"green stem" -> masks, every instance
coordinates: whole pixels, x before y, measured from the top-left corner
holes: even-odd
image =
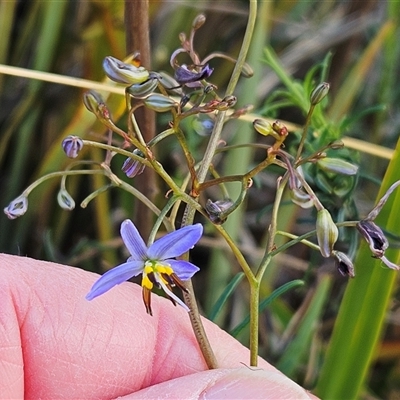
[[[193,329],[197,340],[206,362],[209,368],[213,369],[218,367],[217,361],[211,347],[202,324],[198,310],[192,284],[190,280],[185,282],[190,292],[184,294],[185,301],[191,310],[189,314]],[[231,95],[234,91],[244,64],[251,40],[255,24],[257,12],[257,0],[249,0],[249,16],[246,30],[238,59],[227,88],[226,95]],[[218,146],[225,119],[226,111],[218,113],[213,132],[210,139],[197,175],[198,182],[201,184],[205,179],[216,150]],[[187,205],[185,212],[185,216],[183,225],[189,225],[193,223],[195,212],[195,208],[191,205]]]
[[[163,220],[169,220],[166,215],[173,206],[178,199],[180,197],[176,196],[174,196],[169,199],[167,203],[161,211],[157,219],[154,224],[149,236],[147,245],[150,246],[154,241],[157,232]],[[170,231],[174,230],[173,229],[173,225],[174,224],[170,223],[171,227]]]
[[[250,287],[250,366],[257,366],[258,362],[258,348],[259,318],[259,299],[260,285],[260,281],[256,281],[256,284],[251,284]]]
[[[46,180],[51,179],[56,177],[60,177],[68,175],[78,175],[83,174],[90,175],[101,174],[105,175],[106,173],[105,171],[101,170],[75,170],[73,171],[63,171],[53,172],[45,175],[41,177],[34,182],[25,189],[22,194],[23,195],[27,197],[32,191],[34,189]]]
[[[299,160],[304,147],[305,141],[306,140],[309,126],[310,126],[312,114],[314,110],[315,106],[316,105],[311,105],[307,114],[306,120],[304,125],[301,139],[297,152],[296,156],[296,160]]]

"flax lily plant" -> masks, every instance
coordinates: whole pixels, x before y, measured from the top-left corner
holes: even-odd
[[[383,316],[389,301],[389,294],[378,302],[379,314],[375,320],[362,316],[361,322],[354,321],[354,302],[361,302],[359,286],[379,297],[371,287],[371,276],[378,275],[379,287],[391,292],[398,267],[398,254],[390,245],[390,233],[395,236],[398,216],[387,210],[399,203],[400,195],[393,193],[400,183],[394,171],[398,166],[398,152],[387,174],[376,206],[361,220],[358,215],[354,194],[360,174],[357,158],[344,146],[340,129],[325,114],[329,97],[328,68],[330,56],[310,71],[302,86],[288,75],[272,48],[252,49],[252,41],[258,43],[265,34],[260,15],[267,14],[268,1],[262,4],[262,13],[257,13],[257,0],[249,0],[248,19],[238,58],[216,51],[201,56],[195,46],[196,33],[208,25],[204,14],[194,17],[189,33],[180,33],[177,47],[169,57],[170,71],[153,71],[141,64],[139,53],[122,60],[112,55],[105,57],[102,65],[105,76],[124,94],[125,123],[120,122],[107,96],[90,89],[83,96],[84,110],[102,124],[105,132],[98,137],[67,135],[60,144],[65,155],[74,160],[63,171],[46,173],[30,185],[3,209],[8,219],[15,219],[29,212],[28,198],[36,187],[49,179],[57,178],[61,181],[57,200],[62,209],[72,211],[75,207],[74,192],[67,191],[66,179],[87,175],[101,179],[104,184],[89,194],[79,205],[84,208],[101,194],[113,189],[122,189],[149,208],[154,215],[147,245],[130,217],[121,222],[120,235],[131,257],[104,273],[88,291],[86,299],[91,301],[129,279],[140,274],[144,305],[149,318],[156,312],[151,306],[151,293],[154,288],[161,289],[167,298],[187,311],[200,349],[209,368],[218,368],[218,363],[202,323],[192,277],[207,270],[214,279],[227,264],[233,279],[215,290],[218,296],[207,316],[216,319],[233,296],[241,281],[246,280],[248,314],[230,331],[239,336],[248,328],[245,338],[249,347],[249,366],[257,366],[259,353],[260,315],[274,302],[282,324],[288,311],[281,305],[280,296],[301,286],[309,288],[313,300],[298,328],[298,335],[291,343],[285,342],[292,334],[290,322],[285,322],[286,327],[278,346],[287,350],[276,364],[283,372],[294,375],[311,339],[310,327],[321,316],[332,281],[324,275],[314,293],[307,277],[314,272],[310,266],[302,280],[291,281],[278,288],[269,287],[267,282],[277,271],[277,261],[296,246],[303,245],[321,265],[336,265],[336,273],[350,281],[325,361],[321,363],[321,375],[313,381],[320,395],[327,398],[342,398],[349,390],[352,368],[357,371],[351,398],[359,394],[383,324]],[[275,72],[284,86],[272,96],[271,107],[296,106],[305,118],[302,127],[262,115],[251,113],[253,107],[241,102],[248,92],[246,80],[254,75],[259,79],[262,70],[247,63],[246,58],[258,63],[264,56],[263,63]],[[260,250],[256,255],[246,250],[242,229],[232,229],[230,222],[239,216],[250,196],[267,176],[272,177],[273,189],[268,199],[258,199],[262,208],[257,229],[261,231]],[[189,251],[202,240],[207,241],[211,236],[219,238],[232,253],[223,262],[205,266]],[[362,346],[345,325],[366,330],[371,319],[376,323],[367,340],[368,350],[361,367],[343,361],[350,346]],[[135,187],[135,179],[146,170],[154,171],[165,190],[165,198],[154,201]],[[156,111],[164,128],[148,141],[138,116],[143,108]],[[232,159],[232,154],[239,151],[252,160],[239,173],[225,173],[221,159]],[[172,142],[180,150],[179,174],[164,165],[160,153]],[[218,79],[220,61],[234,63],[233,71],[224,91],[213,80]],[[304,213],[311,222],[306,231],[292,232],[286,222],[297,213]],[[228,132],[229,126],[247,121],[246,143],[237,143]],[[368,244],[360,246],[359,254],[345,242],[357,236]],[[332,119],[340,113],[340,104],[335,103]],[[371,264],[368,272],[360,267],[362,262]],[[236,86],[241,77],[243,92]],[[287,219],[282,211],[287,206]]]

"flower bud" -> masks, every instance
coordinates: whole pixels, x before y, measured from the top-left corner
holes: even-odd
[[[257,119],[253,121],[253,125],[256,131],[261,134],[265,136],[266,136],[270,135],[275,136],[276,134],[272,128],[272,125],[268,122],[261,119]]]
[[[145,106],[157,112],[164,112],[169,111],[174,108],[177,107],[177,103],[171,98],[161,94],[154,93],[150,95],[144,100],[144,102]]]
[[[130,86],[126,88],[126,92],[136,99],[143,99],[145,98],[149,95],[154,92],[158,85],[158,79],[154,73],[152,78],[151,76],[148,80],[147,80],[141,83],[137,83]]]
[[[143,67],[137,67],[133,65],[125,63],[113,57],[109,56],[103,60],[103,68],[107,76],[112,80],[119,83],[130,85],[146,81],[149,77],[149,72]]]
[[[60,188],[60,189],[57,195],[57,200],[59,205],[62,209],[70,211],[74,209],[75,207],[75,202],[71,195],[67,192],[65,188]]]
[[[177,81],[171,76],[165,72],[163,71],[162,71],[158,73],[159,81],[159,82],[166,90],[170,91],[175,94],[180,95],[181,95],[182,91],[182,89]]]
[[[249,64],[245,62],[243,65],[241,72],[241,75],[246,78],[251,78],[254,74],[254,72],[252,68]]]
[[[306,209],[310,208],[314,206],[314,201],[312,197],[301,189],[297,188],[293,188],[290,192],[291,200],[296,204],[300,206],[301,208]]]
[[[124,163],[121,169],[126,175],[128,178],[132,178],[140,174],[144,171],[145,167],[145,165],[139,161],[131,158],[127,158]],[[144,158],[143,154],[139,149],[135,149],[132,153],[140,157]]]
[[[336,225],[335,225],[329,212],[327,209],[323,208],[324,209],[319,210],[317,214],[316,230],[317,234],[317,239],[320,249],[322,256],[326,258],[331,256],[333,249],[333,247],[336,242],[338,238],[338,229]]]
[[[227,218],[227,217],[222,215],[233,205],[233,204],[232,200],[228,199],[220,200],[213,202],[209,199],[208,199],[205,206],[205,209],[211,221],[215,224],[219,225],[225,222]]]
[[[185,64],[181,64],[183,65],[177,67],[175,71],[175,75],[174,77],[179,84],[183,85],[192,83],[206,79],[212,74],[214,68],[210,68],[208,64],[202,67],[199,72],[195,70],[190,70]]]
[[[367,242],[372,253],[375,258],[381,258],[388,247],[389,243],[380,227],[376,225],[373,221],[369,220],[361,220],[356,226],[358,230]]]
[[[355,276],[354,267],[352,262],[348,256],[344,253],[339,251],[335,251],[334,250],[333,255],[335,258],[338,271],[344,276],[354,277]]]
[[[350,163],[339,158],[335,158],[325,157],[317,161],[317,165],[323,170],[327,172],[335,173],[345,175],[353,175],[357,174],[358,170],[358,166]]]
[[[26,196],[22,195],[11,201],[9,205],[3,210],[9,219],[15,219],[25,214],[27,210],[28,206],[28,200]]]
[[[64,151],[69,158],[75,158],[79,155],[78,154],[83,147],[83,143],[82,139],[77,136],[71,135],[67,136],[62,142],[62,147]]]
[[[95,114],[97,114],[99,105],[104,103],[104,101],[101,95],[97,92],[93,90],[88,90],[90,91],[85,92],[83,96],[83,100],[84,104],[89,111]]]
[[[205,23],[206,19],[205,15],[203,14],[198,14],[194,19],[192,23],[192,29],[196,30],[198,29]]]
[[[329,143],[328,147],[331,149],[336,150],[341,149],[345,146],[344,145],[343,141],[339,140],[336,140],[334,141],[330,143]]]
[[[330,87],[329,83],[324,82],[320,84],[312,91],[310,98],[311,104],[311,105],[315,105],[322,101],[326,96],[328,92]]]
[[[281,137],[286,136],[288,135],[288,131],[286,126],[279,121],[277,119],[272,125],[272,129]]]
[[[232,107],[236,104],[238,98],[232,95],[229,95],[225,97],[215,106],[215,109],[221,111],[225,111]]]

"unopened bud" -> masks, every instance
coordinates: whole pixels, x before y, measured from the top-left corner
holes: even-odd
[[[224,98],[219,102],[214,105],[214,109],[220,111],[225,111],[232,107],[236,104],[237,100],[236,96],[230,95]]]
[[[178,36],[181,43],[183,44],[186,40],[186,34],[184,32],[180,32]]]
[[[146,81],[149,77],[149,72],[143,67],[137,67],[133,65],[125,63],[113,57],[109,56],[103,60],[103,68],[107,76],[112,80],[119,83],[130,85]]]
[[[345,146],[344,145],[343,141],[339,140],[335,140],[337,141],[334,141],[330,143],[329,143],[328,147],[331,149],[336,150],[341,149]]]
[[[75,158],[79,155],[78,154],[83,147],[83,143],[82,139],[77,136],[71,135],[67,137],[62,141],[62,147],[66,155],[70,158]]]
[[[272,128],[279,136],[283,137],[288,135],[288,131],[285,125],[279,121],[277,120],[272,124]]]
[[[228,199],[220,200],[213,202],[209,199],[208,199],[205,206],[205,209],[211,221],[215,224],[219,225],[225,222],[227,218],[226,215],[224,218],[223,215],[224,213],[229,210],[229,209],[233,204],[232,200]]]
[[[9,219],[15,219],[25,214],[28,208],[28,200],[26,196],[22,195],[11,201],[9,205],[3,210]]]
[[[322,256],[326,258],[331,256],[333,249],[334,245],[338,238],[338,229],[336,225],[335,225],[329,212],[327,209],[323,208],[317,212],[316,230],[317,234],[317,239],[320,249]]]
[[[334,158],[326,157],[318,160],[317,165],[324,171],[338,174],[347,175],[351,176],[357,174],[358,170],[358,166],[350,163],[339,158]]]
[[[154,93],[150,95],[144,100],[144,102],[145,106],[157,112],[164,112],[169,111],[174,108],[177,107],[177,103],[172,99],[171,98],[161,94]]]
[[[67,192],[65,188],[60,188],[60,189],[57,195],[57,199],[59,206],[65,210],[72,211],[75,207],[75,202],[71,195]]]
[[[341,275],[346,276],[353,277],[355,276],[354,267],[352,262],[348,256],[344,253],[339,251],[334,251],[333,254],[336,260],[336,264],[337,268]]]
[[[275,136],[275,133],[273,129],[272,130],[272,125],[268,122],[261,119],[257,119],[253,121],[253,125],[256,131],[261,134],[265,136],[271,135]]]
[[[84,104],[89,111],[95,114],[97,114],[99,105],[104,103],[104,101],[101,95],[97,92],[93,90],[88,90],[90,91],[85,92],[83,96],[83,100]]]
[[[153,72],[153,75],[147,80],[141,83],[137,83],[130,86],[126,88],[126,92],[130,94],[133,97],[137,99],[141,99],[145,98],[149,95],[154,92],[158,85],[158,77]]]
[[[330,87],[329,83],[324,82],[320,84],[312,91],[310,98],[311,105],[315,105],[322,101],[326,96],[328,92]]]
[[[163,71],[162,71],[158,73],[159,79],[159,83],[166,89],[178,95],[182,93],[182,90],[178,82],[171,76],[165,72]]]
[[[140,174],[144,171],[145,167],[145,165],[139,161],[132,158],[127,158],[124,163],[121,169],[126,175],[128,178],[132,178]],[[140,150],[136,149],[132,153],[140,157],[144,158],[143,154]]]
[[[206,20],[206,18],[204,14],[198,14],[194,19],[192,23],[192,28],[195,30],[199,29],[205,22]]]
[[[242,68],[241,73],[244,76],[242,77],[248,78],[252,77],[254,74],[254,72],[252,68],[248,63],[244,63]]]

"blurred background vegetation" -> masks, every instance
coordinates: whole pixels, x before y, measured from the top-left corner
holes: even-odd
[[[336,221],[364,217],[372,207],[397,143],[400,123],[399,40],[400,3],[396,1],[294,1],[259,2],[258,23],[248,60],[256,73],[253,79],[241,81],[237,89],[238,105],[254,104],[253,115],[226,124],[223,137],[229,145],[252,142],[268,143],[254,133],[250,121],[260,116],[286,121],[291,132],[299,131],[307,105],[294,95],[298,87],[306,96],[322,77],[331,84],[329,99],[324,103],[325,112],[315,118],[313,128],[320,131],[309,143],[310,149],[320,147],[322,140],[343,138],[349,146],[340,156],[361,166],[359,176],[349,181],[342,177],[331,180],[312,167],[306,172],[322,201],[330,209]],[[8,1],[0,2],[0,63],[98,81],[105,79],[101,64],[105,56],[126,58],[126,27],[124,21],[124,2],[106,1]],[[291,251],[278,257],[266,273],[263,295],[267,299],[271,291],[290,281],[301,278],[305,283],[268,305],[261,315],[260,354],[302,385],[313,388],[318,380],[326,349],[347,282],[335,269],[333,262],[302,246],[295,246]],[[63,169],[70,163],[59,144],[69,134],[102,141],[106,131],[82,105],[82,89],[0,74],[0,191],[3,208],[42,174]],[[60,180],[54,179],[38,187],[29,198],[29,210],[23,217],[12,221],[0,216],[0,251],[68,264],[101,273],[125,259],[118,233],[121,220],[132,217],[136,203],[130,195],[117,189],[101,194],[85,209],[77,208],[72,212],[60,210],[56,198]],[[165,1],[149,2],[149,14],[152,70],[172,73],[168,58],[179,45],[179,32],[189,32],[192,20],[199,13],[206,14],[207,22],[196,34],[196,48],[202,58],[213,51],[222,51],[234,57],[238,54],[247,20],[248,6],[247,1]],[[366,373],[367,378],[359,395],[364,398],[397,398],[400,387],[400,348],[398,300],[395,279],[391,277],[395,293],[384,313],[385,332]],[[257,260],[262,256],[271,203],[280,170],[268,169],[257,177],[245,206],[228,220],[227,227],[240,242],[247,258]],[[194,281],[204,313],[210,316],[217,298],[240,270],[223,243],[208,226],[207,233],[192,255],[202,270]],[[215,319],[226,330],[231,331],[247,314],[247,285],[242,281]],[[281,211],[280,229],[299,234],[313,229],[312,215],[287,204]],[[263,156],[256,151],[240,149],[230,152],[218,165],[223,173],[242,173]],[[179,179],[185,173],[179,146],[171,139],[158,149],[158,158]],[[67,187],[77,203],[106,183],[103,176],[67,179]],[[211,61],[214,72],[211,81],[223,90],[234,67],[226,61]],[[206,138],[196,135],[190,120],[185,127],[188,141],[196,159],[200,160]],[[107,102],[120,126],[125,127],[123,96],[109,95]],[[355,256],[359,242],[353,232],[342,232],[342,249]],[[82,157],[101,161],[105,154],[89,148]],[[166,189],[159,183],[155,200],[163,207]],[[168,116],[157,118],[157,132],[167,127]],[[117,172],[124,159],[116,157],[112,164]],[[391,235],[391,247],[398,247],[399,237]],[[237,337],[246,344],[246,334],[243,330]],[[400,171],[394,167],[393,180],[400,178]],[[346,138],[360,139],[361,144]]]

